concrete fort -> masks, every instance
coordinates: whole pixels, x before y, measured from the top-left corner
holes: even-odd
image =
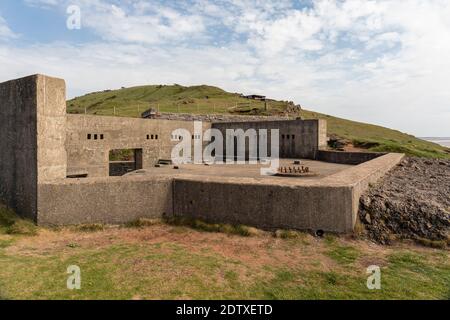
[[[191,121],[177,121],[157,119],[145,119],[66,114],[65,85],[63,80],[37,75],[0,84],[0,198],[21,215],[32,219],[40,225],[63,225],[93,223],[123,223],[138,219],[177,216],[199,218],[214,222],[244,224],[269,229],[321,230],[340,233],[351,232],[356,224],[360,194],[372,183],[379,179],[402,159],[402,154],[346,154],[327,151],[326,120],[263,121],[222,123],[202,122],[199,135],[194,131],[196,124]],[[192,141],[206,146],[201,134],[209,129],[217,129],[222,132],[232,129],[253,130],[258,133],[278,128],[281,166],[292,166],[294,159],[311,168],[317,175],[298,178],[260,175],[261,164],[224,165],[182,164],[176,170],[170,163],[172,150],[179,143],[180,137],[176,135],[177,129],[192,131]],[[109,177],[113,163],[109,160],[111,150],[134,150],[133,172],[119,177]],[[253,141],[249,138],[245,143],[246,150]]]

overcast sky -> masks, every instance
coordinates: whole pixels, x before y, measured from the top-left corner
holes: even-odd
[[[263,1],[229,0],[212,1],[198,0],[183,1],[103,0],[0,0],[0,82],[38,72],[62,78],[67,82],[69,98],[96,90],[146,84],[206,84],[219,86],[227,91],[260,94],[278,99],[292,100],[308,109],[356,120],[383,125],[419,136],[450,136],[450,0],[349,0],[335,1],[323,0]],[[71,5],[78,5],[81,11],[81,29],[69,30],[66,23],[69,16],[66,9]]]

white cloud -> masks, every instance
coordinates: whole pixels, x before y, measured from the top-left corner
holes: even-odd
[[[295,8],[292,1],[259,1],[237,0],[178,2],[128,0],[114,6],[106,0],[72,0],[82,7],[82,25],[101,37],[96,43],[75,44],[67,43],[52,43],[23,47],[0,44],[1,81],[36,72],[46,73],[67,79],[71,95],[108,88],[149,83],[213,84],[231,91],[264,93],[275,98],[295,101],[315,110],[353,119],[385,125],[420,135],[450,135],[449,91],[450,71],[450,3],[445,0],[345,0],[341,1],[321,0],[313,1],[314,5],[301,9]],[[30,0],[35,5],[64,7],[69,1]]]
[[[5,19],[1,16],[0,17],[0,41],[4,40],[13,39],[18,37],[18,35],[13,32],[9,27]]]

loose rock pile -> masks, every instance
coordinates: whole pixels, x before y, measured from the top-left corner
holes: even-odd
[[[382,182],[372,188],[361,198],[360,219],[365,226],[370,238],[382,244],[388,244],[397,239],[407,239],[448,242],[450,227],[450,160],[434,160],[415,158],[408,158],[386,176]]]
[[[284,115],[267,116],[247,115],[244,116],[240,115],[230,115],[226,114],[220,115],[203,115],[193,114],[171,113],[162,113],[158,115],[158,119],[176,120],[183,121],[193,121],[216,122],[233,122],[246,121],[244,122],[253,121],[260,121],[283,120],[289,120],[296,119],[292,117],[294,116]]]

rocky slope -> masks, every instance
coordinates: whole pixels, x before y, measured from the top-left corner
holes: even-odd
[[[448,243],[450,226],[450,161],[415,158],[407,158],[402,163],[386,176],[384,180],[369,190],[361,199],[360,220],[365,226],[370,238],[382,244],[388,244],[397,239],[412,239],[422,241]]]

